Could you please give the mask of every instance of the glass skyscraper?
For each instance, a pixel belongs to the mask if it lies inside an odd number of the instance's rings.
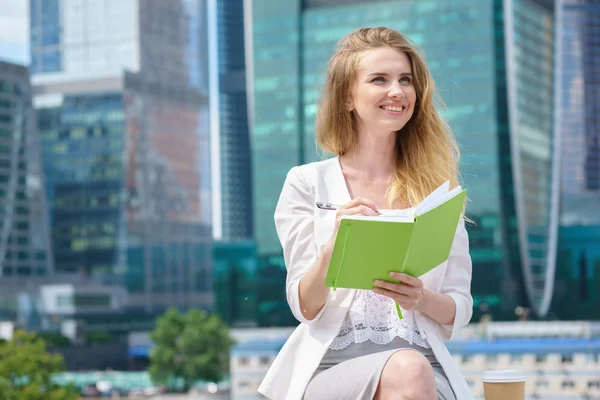
[[[212,254],[211,198],[206,11],[205,3],[198,0],[180,0],[165,2],[158,0],[101,0],[92,2],[31,0],[31,54],[35,99],[42,141],[47,194],[49,199],[56,271],[64,273],[77,273],[97,280],[127,285],[129,307],[144,313],[156,313],[171,305],[182,307],[197,306],[208,309],[212,307],[211,278]]]
[[[10,282],[11,278],[41,277],[52,275],[54,271],[50,242],[43,174],[41,170],[41,161],[39,137],[31,100],[32,94],[28,67],[0,61],[0,276],[4,282]]]
[[[252,205],[252,179],[247,104],[244,31],[244,7],[243,0],[216,0],[216,35],[218,83],[219,158],[221,231],[218,236],[226,241],[252,238],[253,232]]]
[[[255,234],[259,255],[272,260],[281,252],[273,223],[273,213],[286,173],[292,166],[320,159],[314,143],[314,120],[329,57],[342,36],[359,27],[388,26],[406,34],[422,47],[438,88],[448,107],[443,113],[452,126],[462,150],[461,169],[464,185],[469,191],[468,213],[477,224],[468,227],[474,266],[472,287],[475,303],[475,320],[484,312],[490,312],[498,319],[513,319],[516,306],[530,307],[539,316],[546,315],[552,290],[556,236],[556,192],[553,188],[554,146],[553,136],[554,28],[552,2],[539,0],[466,0],[458,2],[418,1],[299,0],[276,3],[265,0],[253,0],[248,8],[252,23],[252,56],[248,69],[252,79],[250,99],[253,170]],[[282,279],[280,301],[285,303]]]
[[[600,12],[597,2],[589,0],[563,0],[558,2],[557,12],[558,34],[557,70],[561,72],[557,77],[558,86],[556,107],[557,123],[560,134],[560,151],[561,165],[560,184],[560,228],[554,301],[551,310],[556,317],[562,319],[597,319],[600,306],[600,174],[600,101],[598,95],[600,88]],[[578,307],[571,307],[574,301]]]

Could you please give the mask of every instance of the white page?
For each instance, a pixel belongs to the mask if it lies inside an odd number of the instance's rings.
[[[450,182],[446,181],[436,189],[427,196],[417,207],[415,211],[415,215],[419,215],[423,213],[423,209],[427,207],[431,203],[435,201],[441,196],[448,193],[450,189]]]
[[[454,197],[458,195],[462,190],[462,186],[458,186],[446,194],[445,194],[428,203],[425,207],[420,208],[420,209],[416,215],[420,215],[425,213],[433,209],[449,200]]]
[[[380,209],[379,211],[380,213],[380,217],[386,217],[407,216],[414,216],[415,209],[416,208],[412,207],[411,208],[401,209]]]
[[[343,215],[341,219],[358,220],[374,221],[387,222],[414,222],[414,217],[411,213],[411,215],[401,215],[375,216],[353,215]]]

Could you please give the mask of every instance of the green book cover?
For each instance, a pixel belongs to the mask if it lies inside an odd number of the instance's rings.
[[[372,289],[374,280],[378,279],[395,282],[388,274],[393,271],[406,273],[412,276],[419,277],[443,262],[448,258],[456,230],[466,197],[466,190],[462,190],[459,194],[425,213],[412,217],[377,217],[367,218],[345,217],[341,221],[324,285],[334,288]]]

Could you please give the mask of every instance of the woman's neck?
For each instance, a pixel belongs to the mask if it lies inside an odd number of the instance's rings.
[[[383,134],[374,135],[367,132],[360,132],[358,136],[358,142],[354,149],[339,158],[343,166],[349,167],[354,170],[359,171],[364,179],[387,179],[392,175],[395,168],[395,153],[396,131],[387,135]]]

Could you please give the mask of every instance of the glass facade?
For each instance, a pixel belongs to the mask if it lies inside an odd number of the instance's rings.
[[[598,52],[600,48],[600,9],[595,1],[581,0],[563,0],[558,3],[559,31],[557,36],[560,41],[557,66],[560,72],[557,82],[560,86],[557,104],[559,119],[561,170],[560,183],[560,224],[555,291],[551,312],[556,318],[571,320],[592,319],[597,320],[600,306],[600,215],[597,208],[600,203],[600,156],[598,145],[600,138],[598,88],[600,69]],[[573,301],[577,301],[577,307],[569,307]]]
[[[217,0],[217,22],[219,89],[220,166],[221,188],[221,221],[222,229],[221,236],[223,240],[235,240],[251,238],[253,234],[252,203],[252,180],[246,86],[244,27],[244,7],[243,0]]]
[[[30,24],[31,28],[30,32],[31,72],[35,73],[48,72],[46,73],[56,72],[62,70],[62,53],[61,49],[62,37],[59,8],[60,0],[29,0]]]
[[[0,61],[0,276],[4,280],[21,277],[46,276],[53,273],[53,266],[46,208],[46,199],[43,188],[43,176],[40,165],[40,147],[36,124],[31,101],[31,92],[29,70],[25,67]]]
[[[44,147],[44,165],[48,175],[47,188],[51,204],[56,267],[59,272],[84,274],[92,279],[125,285],[129,291],[128,302],[131,313],[157,313],[169,306],[212,308],[212,251],[210,153],[207,62],[206,5],[197,0],[183,0],[166,3],[158,0],[115,2],[107,0],[97,4],[61,2],[60,21],[75,21],[74,13],[95,17],[93,27],[86,25],[80,29],[97,31],[99,41],[106,45],[112,41],[127,42],[126,35],[134,39],[133,48],[138,49],[139,69],[132,67],[131,60],[110,54],[101,70],[81,64],[80,69],[68,69],[67,57],[61,74],[36,74],[38,116]],[[97,50],[88,41],[77,44],[87,56]],[[111,33],[111,27],[118,15],[122,29]]]
[[[31,65],[32,73],[58,73],[84,76],[105,75],[119,73],[124,68],[135,71],[139,70],[139,49],[137,39],[138,21],[137,16],[139,4],[137,0],[101,0],[90,2],[79,0],[30,0],[31,36]]]
[[[253,327],[258,325],[257,310],[257,286],[259,282],[257,274],[256,244],[251,241],[220,241],[214,243],[213,252],[213,288],[215,296],[215,302],[214,311],[226,322],[233,327]]]
[[[562,53],[561,57],[562,73],[560,77],[561,90],[563,94],[560,99],[559,110],[561,114],[561,157],[562,161],[561,178],[561,206],[560,223],[565,226],[578,225],[600,225],[600,213],[597,208],[600,201],[600,122],[598,115],[600,111],[600,100],[597,95],[600,82],[600,33],[597,28],[600,24],[600,10],[595,2],[582,0],[562,0],[562,28],[560,35]]]
[[[251,131],[253,195],[254,217],[254,234],[260,254],[281,254],[280,246],[273,224],[273,214],[285,176],[291,167],[305,162],[303,147],[302,103],[300,85],[303,79],[301,68],[301,50],[300,45],[301,25],[300,0],[277,2],[261,0],[252,2],[252,21],[253,43],[252,82],[253,92],[251,102],[251,108],[253,124]]]
[[[552,9],[543,1],[466,0],[459,2],[415,1],[308,1],[301,3],[290,2],[274,7],[270,1],[253,1],[252,15],[253,27],[253,110],[252,145],[255,211],[255,231],[260,259],[274,259],[280,250],[272,219],[273,213],[286,173],[292,166],[320,159],[314,143],[314,120],[328,60],[338,40],[354,29],[367,26],[388,26],[406,34],[422,47],[439,91],[448,107],[441,112],[450,123],[461,146],[461,174],[470,198],[468,210],[475,224],[468,226],[474,270],[472,288],[475,305],[474,321],[483,313],[491,313],[496,319],[513,319],[516,306],[531,307],[523,277],[524,266],[544,277],[548,258],[549,202],[551,177],[547,169],[552,164],[552,102],[553,96]],[[531,210],[524,225],[520,227],[517,216],[522,202]],[[521,67],[515,72],[506,66],[520,63]],[[537,152],[530,152],[533,142],[540,145]],[[522,112],[538,105],[534,113]],[[538,43],[534,51],[529,51],[532,42]],[[525,232],[525,241],[520,241],[520,232]],[[539,267],[529,264],[532,258]]]
[[[554,294],[549,317],[553,319],[578,321],[585,320],[599,320],[600,292],[600,225],[591,226],[562,226],[559,231],[560,245],[557,257],[557,267]]]
[[[553,203],[558,201],[557,191],[552,189],[559,183],[557,177],[553,180],[554,146],[554,12],[552,1],[512,0],[507,11],[507,30],[510,49],[507,53],[509,64],[509,105],[511,142],[519,234],[524,281],[530,305],[537,315],[545,316],[549,308],[553,290],[557,229],[557,208],[553,208]]]
[[[115,278],[119,281],[118,271],[123,272],[123,268],[114,268],[124,250],[119,242],[120,216],[123,204],[122,192],[124,133],[123,99],[121,93],[103,93],[65,96],[62,108],[40,109],[38,115],[43,150],[46,179],[46,191],[49,199],[55,262],[61,273],[84,273],[89,276],[106,279]]]

